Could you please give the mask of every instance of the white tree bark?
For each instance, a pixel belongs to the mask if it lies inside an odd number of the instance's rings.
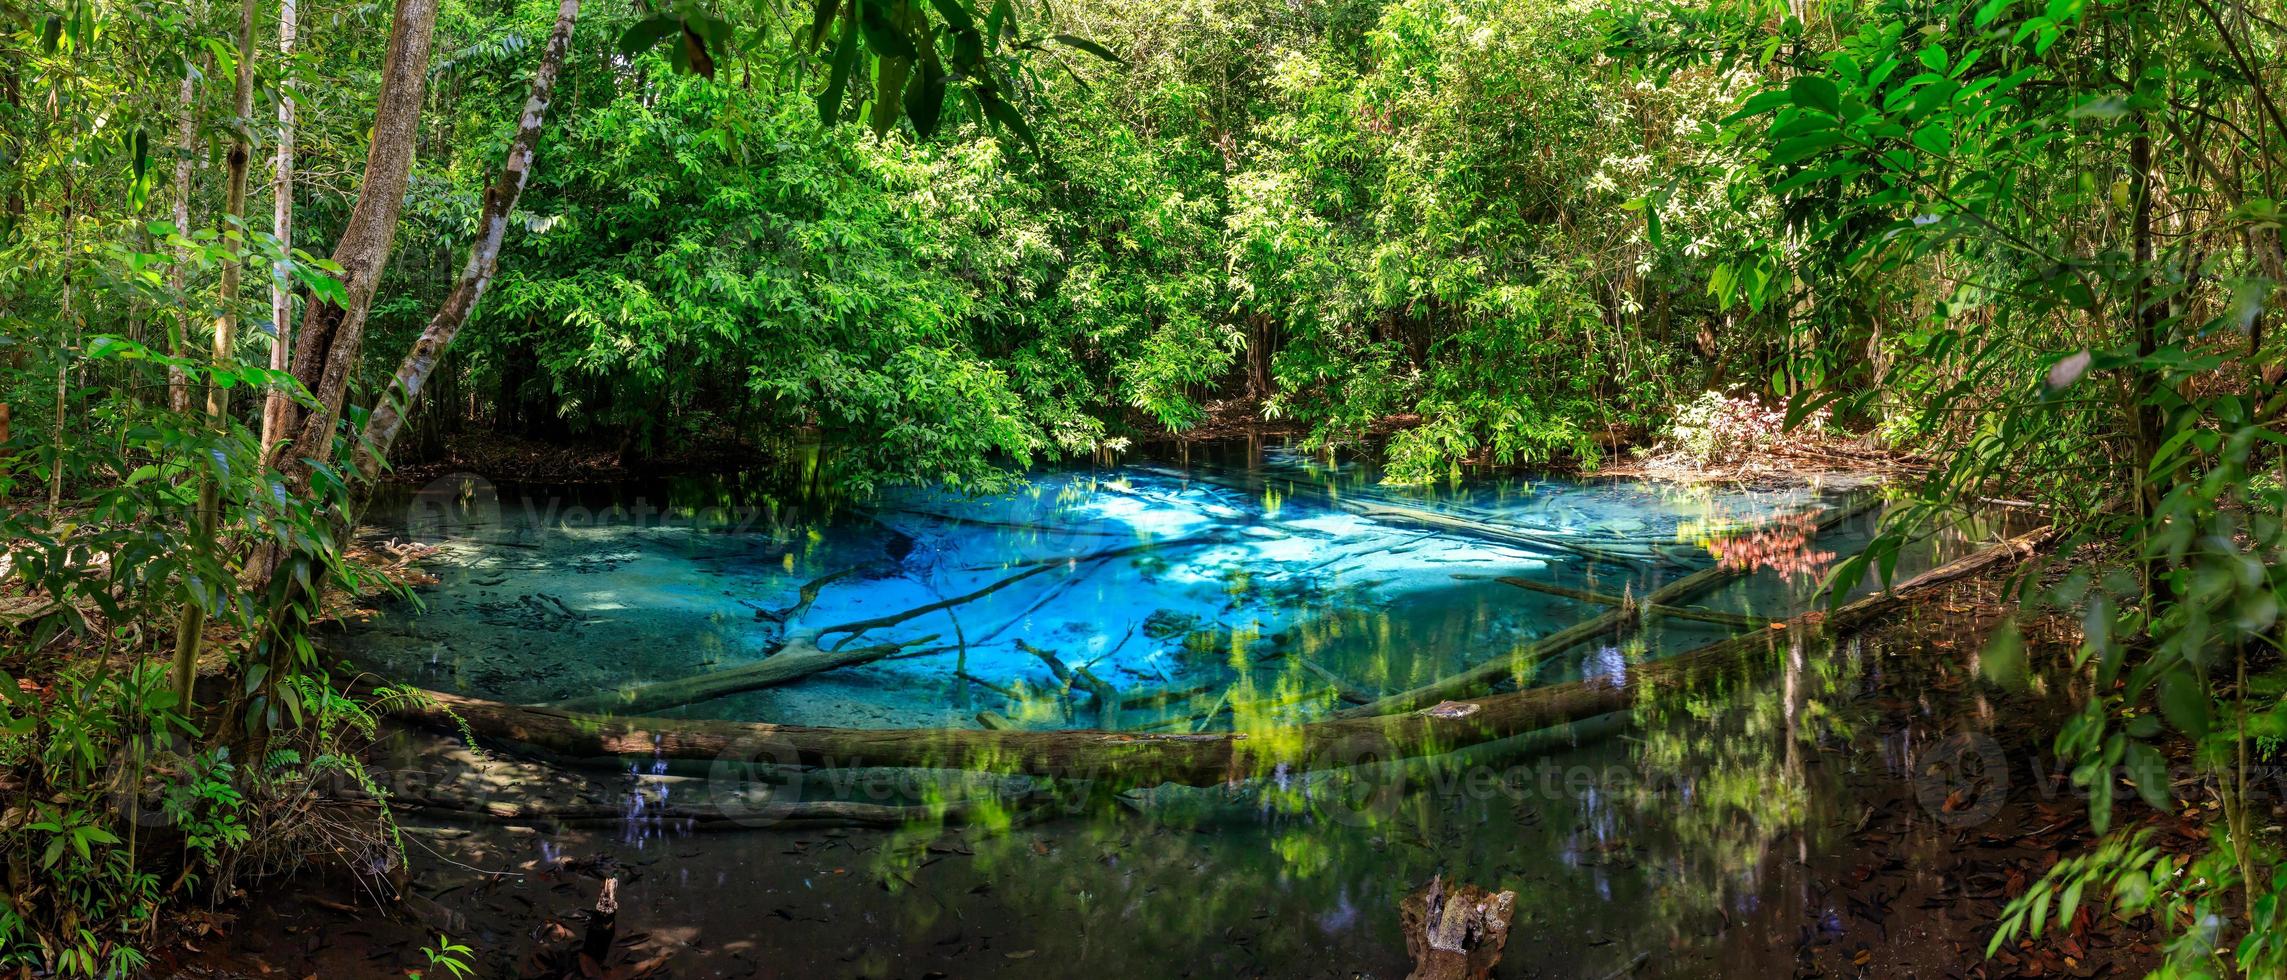
[[[297,28],[297,0],[281,0],[278,30],[281,78],[278,102],[278,134],[274,165],[274,197],[273,232],[282,251],[290,252],[292,246],[295,104],[291,79],[291,66]],[[292,357],[292,291],[274,277],[271,292],[274,331],[269,367],[282,372],[290,369]],[[272,389],[265,402],[260,442],[266,451],[282,438],[289,400],[284,390]]]
[[[197,98],[196,69],[187,65],[180,85],[175,146],[177,156],[174,171],[174,224],[178,233],[187,236],[190,232],[194,142],[196,129]],[[168,407],[177,414],[190,411],[188,377],[181,367],[169,366]],[[179,309],[169,337],[169,353],[176,357],[183,357],[190,329],[188,304],[184,303]],[[187,292],[188,246],[175,249],[176,262],[170,270],[169,285],[179,304]]]

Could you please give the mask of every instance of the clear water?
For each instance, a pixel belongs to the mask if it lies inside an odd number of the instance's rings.
[[[572,907],[540,872],[576,855],[620,866],[623,921],[692,975],[909,976],[1404,976],[1397,903],[1436,874],[1520,895],[1501,977],[1784,972],[1791,949],[1872,939],[1885,928],[1824,888],[1857,831],[1905,826],[1933,860],[1960,826],[1926,799],[1922,758],[1958,724],[1994,717],[1981,692],[1946,671],[1953,652],[1850,644],[1757,649],[1724,686],[1433,758],[1200,787],[1136,788],[1112,796],[1031,779],[952,783],[947,773],[861,769],[782,773],[759,793],[883,802],[1061,792],[1060,805],[1013,824],[709,834],[658,816],[660,804],[759,791],[705,766],[673,769],[630,758],[589,774],[542,778],[479,763],[458,776],[432,751],[402,764],[515,802],[616,803],[624,816],[610,827],[490,826],[444,847],[454,864],[516,872],[455,893],[485,945],[514,956],[534,934],[529,910]],[[787,632],[766,614],[797,605],[802,586],[830,575],[795,629],[881,616],[1014,584],[868,634],[858,642],[915,641],[915,655],[841,668],[788,684],[669,709],[694,716],[822,725],[976,727],[981,713],[1037,729],[1099,725],[1092,695],[1065,687],[1036,649],[1119,688],[1124,700],[1170,691],[1163,705],[1122,710],[1120,727],[1166,731],[1303,722],[1342,707],[1319,669],[1369,693],[1399,691],[1489,660],[1510,660],[1518,684],[1617,672],[1727,636],[1733,627],[1671,619],[1537,663],[1517,651],[1602,607],[1501,582],[1509,577],[1638,596],[1716,560],[1707,544],[1758,567],[1697,605],[1776,618],[1805,608],[1824,569],[1866,540],[1871,513],[1802,544],[1769,520],[1834,505],[1844,488],[1689,490],[1631,482],[1483,476],[1434,490],[1391,490],[1364,467],[1329,468],[1276,450],[1174,466],[1145,463],[1040,474],[1022,493],[979,499],[905,490],[858,505],[784,505],[710,481],[561,489],[448,478],[377,507],[376,537],[437,543],[436,583],[414,605],[389,602],[329,642],[360,665],[409,682],[491,698],[544,703],[717,669],[763,658]],[[1900,576],[2001,533],[1978,518],[1903,559]],[[1931,668],[1943,676],[1901,702],[1899,677]]]
[[[1490,476],[1430,490],[1393,490],[1369,470],[1271,450],[1225,462],[1147,463],[1038,474],[1020,493],[977,498],[924,490],[898,490],[857,505],[797,508],[703,484],[550,488],[451,476],[377,505],[375,536],[436,544],[443,550],[425,566],[441,579],[411,603],[389,602],[332,644],[362,667],[432,688],[528,704],[585,696],[756,662],[793,634],[939,604],[947,606],[855,637],[830,633],[822,645],[912,644],[897,656],[654,713],[844,727],[978,727],[981,713],[1014,726],[1191,730],[1311,719],[1339,707],[1330,674],[1357,695],[1403,691],[1494,658],[1509,658],[1518,683],[1557,682],[1720,639],[1732,626],[1658,618],[1635,641],[1587,645],[1541,663],[1520,655],[1535,640],[1604,611],[1604,606],[1506,584],[1509,577],[1635,597],[1716,561],[1704,545],[1742,536],[1777,516],[1810,514],[1839,500],[1839,489],[1688,489],[1634,482]],[[1705,608],[1780,617],[1803,609],[1824,564],[1785,565],[1764,568],[1696,601]],[[1871,517],[1843,524],[1810,545],[1811,559],[1847,554],[1869,533]],[[1107,722],[1086,683],[1060,680],[1049,659],[1115,688],[1128,706]],[[821,581],[813,603],[780,625],[805,584]]]

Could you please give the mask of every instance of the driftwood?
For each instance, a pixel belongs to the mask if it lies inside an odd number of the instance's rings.
[[[1496,578],[1500,583],[1519,588],[1572,599],[1583,602],[1622,608],[1635,608],[1650,616],[1706,622],[1746,629],[1761,629],[1770,626],[1770,619],[1743,614],[1669,605],[1647,605],[1627,596],[1618,596],[1512,576]]]
[[[1458,701],[1381,717],[1337,718],[1287,728],[1258,751],[1245,732],[1167,734],[1091,731],[987,731],[968,729],[845,729],[692,719],[612,718],[431,693],[428,703],[400,708],[400,716],[452,730],[463,724],[478,736],[522,743],[570,756],[633,756],[663,759],[758,759],[809,766],[967,768],[1062,778],[1098,779],[1116,785],[1213,785],[1263,775],[1284,763],[1290,772],[1338,768],[1430,755],[1635,707],[1648,693],[1697,690],[1731,677],[1745,654],[1858,629],[1925,588],[2023,558],[2048,540],[2045,528],[1981,551],[1829,612],[1812,611],[1765,630],[1723,640],[1674,657],[1633,666],[1621,677],[1592,679]]]
[[[1446,886],[1439,876],[1400,902],[1401,925],[1414,966],[1407,980],[1489,980],[1504,950],[1516,896],[1512,890],[1493,893],[1474,885]]]
[[[1516,662],[1531,662],[1559,654],[1573,646],[1613,633],[1624,633],[1642,622],[1641,616],[1633,609],[1619,608],[1578,623],[1538,641],[1517,657],[1493,660],[1405,692],[1401,692],[1338,713],[1337,718],[1364,718],[1401,712],[1479,691],[1511,676]],[[1649,593],[1643,602],[1644,606],[1678,606],[1747,574],[1748,570],[1717,565],[1682,577]],[[1867,497],[1853,504],[1832,508],[1816,523],[1814,536],[1879,505],[1879,498]]]

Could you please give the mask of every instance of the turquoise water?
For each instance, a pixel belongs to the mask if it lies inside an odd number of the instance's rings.
[[[1721,638],[1736,627],[1662,618],[1628,641],[1600,640],[1545,659],[1520,656],[1535,640],[1605,610],[1592,602],[1518,588],[1508,578],[1635,597],[1717,561],[1705,545],[1746,536],[1773,519],[1815,513],[1841,499],[1841,488],[1689,489],[1638,482],[1493,475],[1434,489],[1391,489],[1371,469],[1273,450],[1228,461],[1130,465],[1038,473],[1022,491],[984,498],[902,489],[856,504],[800,508],[703,484],[551,488],[452,476],[378,504],[371,536],[438,545],[426,567],[440,579],[411,602],[388,601],[332,644],[356,663],[401,681],[524,704],[586,697],[748,664],[774,655],[789,636],[939,606],[859,635],[827,632],[820,647],[909,644],[891,657],[653,713],[851,727],[1065,726],[1181,730],[1306,720],[1340,707],[1337,690],[1368,697],[1411,688],[1494,658],[1510,658],[1517,683],[1543,683],[1603,672]],[[1800,610],[1830,560],[1858,547],[1872,518],[1849,521],[1798,552],[1697,600],[1702,608],[1780,617]],[[1098,710],[1105,687],[1123,704],[1114,716]],[[785,618],[810,582],[815,600]]]
[[[1784,973],[1797,953],[1882,935],[1883,924],[1822,884],[1848,872],[1859,831],[1905,832],[1918,862],[1937,859],[1956,837],[1959,818],[1930,807],[1921,757],[1957,726],[1991,723],[1985,692],[1960,680],[1954,649],[1886,648],[1874,639],[1741,650],[1732,679],[1679,697],[1646,696],[1631,709],[1423,759],[1232,781],[1215,787],[1120,787],[853,766],[755,773],[627,758],[546,780],[474,763],[463,781],[506,801],[617,805],[609,826],[488,825],[439,847],[458,867],[510,873],[451,893],[504,963],[528,946],[538,915],[577,903],[541,872],[577,857],[620,869],[623,921],[690,975],[1396,977],[1407,971],[1397,903],[1436,874],[1519,894],[1501,977]],[[1513,686],[1619,674],[1742,628],[1672,618],[1536,659],[1531,644],[1605,608],[1504,580],[1638,596],[1725,559],[1748,573],[1693,601],[1701,609],[1779,618],[1807,608],[1825,571],[1871,533],[1871,512],[1804,542],[1798,529],[1855,488],[1717,489],[1489,474],[1431,490],[1393,490],[1372,471],[1272,450],[1175,466],[1149,463],[1038,473],[1020,493],[974,498],[910,489],[862,501],[795,504],[705,481],[563,488],[454,477],[407,491],[377,507],[371,537],[434,543],[437,584],[380,605],[327,642],[357,665],[429,687],[525,703],[598,696],[770,659],[789,635],[936,606],[866,632],[850,644],[909,643],[902,654],[652,713],[831,726],[921,726],[1265,731],[1343,709],[1338,689],[1370,696],[1402,690],[1487,662],[1503,662]],[[781,800],[1058,799],[1010,824],[708,833],[657,816],[662,805],[755,794]],[[1904,557],[1900,576],[1999,532],[1974,520]],[[1108,720],[1092,687],[1060,678],[1049,660],[1111,688],[1121,710]],[[403,773],[450,771],[445,761],[407,757]]]

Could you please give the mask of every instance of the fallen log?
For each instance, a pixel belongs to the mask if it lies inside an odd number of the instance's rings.
[[[1736,675],[1743,654],[1772,651],[1784,644],[1847,633],[1898,607],[1925,588],[2018,560],[2048,541],[2048,528],[1998,544],[1830,612],[1812,611],[1765,630],[1726,639],[1674,657],[1633,666],[1622,677],[1593,679],[1457,701],[1387,716],[1333,719],[1283,728],[1258,742],[1246,732],[1172,734],[1090,731],[988,731],[968,729],[846,729],[691,719],[615,718],[494,702],[432,692],[425,703],[403,705],[393,713],[410,720],[574,756],[620,755],[654,759],[745,760],[831,768],[898,767],[977,770],[1103,781],[1112,785],[1214,785],[1268,774],[1282,764],[1291,772],[1338,768],[1430,755],[1636,707],[1648,695],[1701,689]]]
[[[1706,622],[1746,629],[1761,629],[1769,626],[1771,619],[1743,614],[1669,605],[1649,605],[1626,596],[1618,596],[1512,576],[1496,578],[1502,584],[1600,605],[1637,609],[1647,615]]]
[[[982,808],[972,802],[902,805],[829,800],[774,802],[740,805],[647,803],[637,810],[624,805],[482,802],[465,799],[392,795],[390,807],[438,819],[463,820],[584,828],[644,825],[695,832],[842,827],[894,829],[920,824],[958,825],[974,819]],[[995,805],[997,810],[1022,810],[1043,805],[1046,797],[1032,797]]]
[[[1634,609],[1619,608],[1574,625],[1542,639],[1515,656],[1494,660],[1421,686],[1336,713],[1339,718],[1361,718],[1406,711],[1479,691],[1512,675],[1518,662],[1533,663],[1607,634],[1623,633],[1641,624],[1642,618]],[[1727,568],[1719,564],[1682,577],[1651,592],[1643,601],[1643,606],[1679,606],[1747,574],[1749,569]],[[1879,498],[1870,496],[1856,502],[1830,509],[1815,525],[1813,536],[1880,505]]]
[[[660,710],[795,681],[819,672],[871,662],[936,639],[936,633],[915,640],[843,650],[822,650],[805,639],[792,640],[771,657],[751,663],[690,677],[650,683],[551,703],[551,707],[569,711],[615,711],[633,713]]]

